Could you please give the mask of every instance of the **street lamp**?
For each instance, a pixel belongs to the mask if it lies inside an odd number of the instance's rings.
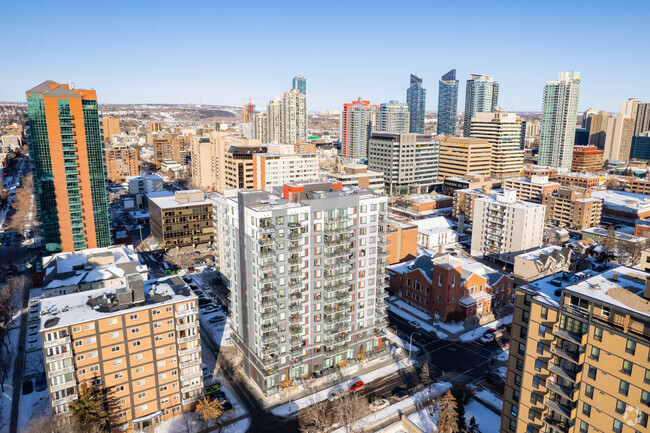
[[[411,356],[412,342],[412,338],[414,334],[417,334],[421,336],[421,335],[419,332],[415,331],[410,334],[409,343],[409,352],[408,359],[411,360]]]

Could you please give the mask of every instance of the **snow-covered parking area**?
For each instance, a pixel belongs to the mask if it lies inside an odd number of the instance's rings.
[[[467,332],[463,334],[459,337],[461,341],[467,342],[474,341],[478,339],[483,336],[488,329],[493,328],[497,328],[502,325],[511,324],[512,322],[512,315],[509,315],[487,324],[481,326],[471,331]]]

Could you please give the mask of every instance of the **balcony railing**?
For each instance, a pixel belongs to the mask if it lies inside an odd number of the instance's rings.
[[[549,408],[559,413],[567,418],[571,418],[571,409],[568,407],[558,403],[552,399],[547,397],[545,400],[545,405]]]
[[[77,385],[77,383],[74,377],[72,379],[66,382],[60,383],[55,385],[51,385],[49,386],[49,390],[51,393],[65,389],[73,387]]]
[[[554,328],[552,332],[555,335],[566,340],[574,343],[578,345],[582,345],[582,336],[579,335],[559,328]]]
[[[179,366],[181,369],[186,368],[197,365],[200,365],[201,363],[201,358],[197,358],[186,361],[183,361],[179,362]]]
[[[192,328],[198,327],[199,325],[199,321],[197,320],[194,321],[182,324],[176,324],[176,329],[177,331],[186,330]]]
[[[575,391],[563,386],[558,385],[557,383],[547,380],[546,385],[547,389],[567,399],[572,401],[575,393]]]
[[[566,351],[560,347],[551,347],[550,351],[555,354],[576,364],[578,364],[579,354],[580,353]]]
[[[78,396],[75,392],[75,394],[68,396],[55,400],[52,401],[52,404],[56,406],[74,401],[78,399]]]
[[[576,380],[577,374],[574,372],[561,367],[561,366],[553,364],[549,364],[547,369],[551,372],[561,376],[571,381],[571,382],[576,383]]]
[[[71,340],[69,336],[68,336],[56,339],[47,341],[47,340],[43,341],[43,347],[46,348],[54,346],[64,345],[71,342]]]
[[[200,335],[198,333],[196,334],[184,337],[179,338],[178,341],[180,343],[185,343],[191,341],[200,339]]]
[[[182,387],[181,390],[182,393],[188,393],[195,390],[201,390],[202,388],[202,383],[199,382],[199,383],[187,386],[188,387]]]
[[[197,347],[193,347],[185,349],[179,349],[178,351],[178,355],[180,356],[184,356],[189,355],[195,353],[197,353],[201,351],[201,346],[195,346]]]

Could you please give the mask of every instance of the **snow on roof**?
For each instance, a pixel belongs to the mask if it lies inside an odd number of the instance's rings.
[[[560,272],[543,278],[521,287],[535,293],[536,299],[556,307],[558,307],[561,295],[561,290],[584,279],[591,277],[599,273],[592,270],[586,270],[575,274],[564,272]]]
[[[470,306],[476,304],[478,300],[489,298],[491,298],[494,296],[490,293],[486,292],[480,292],[463,298],[459,300],[459,303],[464,306]]]
[[[629,209],[646,210],[650,209],[650,196],[646,195],[620,191],[605,190],[592,192],[592,197],[604,200],[605,206],[612,208],[618,207],[619,208]]]
[[[417,225],[419,230],[431,229],[438,228],[450,229],[453,227],[453,223],[445,217],[440,216],[436,217],[428,218],[412,221],[409,223]]]
[[[547,255],[551,254],[555,251],[561,251],[563,248],[560,246],[550,245],[552,246],[548,246],[522,254],[521,254],[516,257],[526,260],[535,260],[539,259],[541,255]]]
[[[205,198],[205,194],[203,200],[191,201],[187,201],[181,202],[177,201],[177,197],[186,196],[202,191],[196,190],[191,190],[189,191],[178,191],[173,195],[158,197],[153,196],[149,194],[149,200],[161,209],[165,209],[182,207],[212,205],[212,201]]]
[[[631,242],[641,242],[645,243],[647,240],[647,238],[630,234],[625,233],[618,231],[615,232],[615,237],[620,240]],[[582,232],[584,233],[593,234],[606,237],[608,233],[607,230],[599,227],[593,227],[591,228],[583,229]]]

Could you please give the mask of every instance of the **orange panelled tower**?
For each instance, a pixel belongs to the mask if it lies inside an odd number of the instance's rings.
[[[60,84],[53,81],[46,81],[26,92],[28,111],[28,141],[34,177],[33,181],[38,212],[40,234],[44,253],[65,252],[107,246],[112,243],[109,216],[107,183],[101,122],[98,110],[96,92],[92,90],[72,89],[66,84]]]

